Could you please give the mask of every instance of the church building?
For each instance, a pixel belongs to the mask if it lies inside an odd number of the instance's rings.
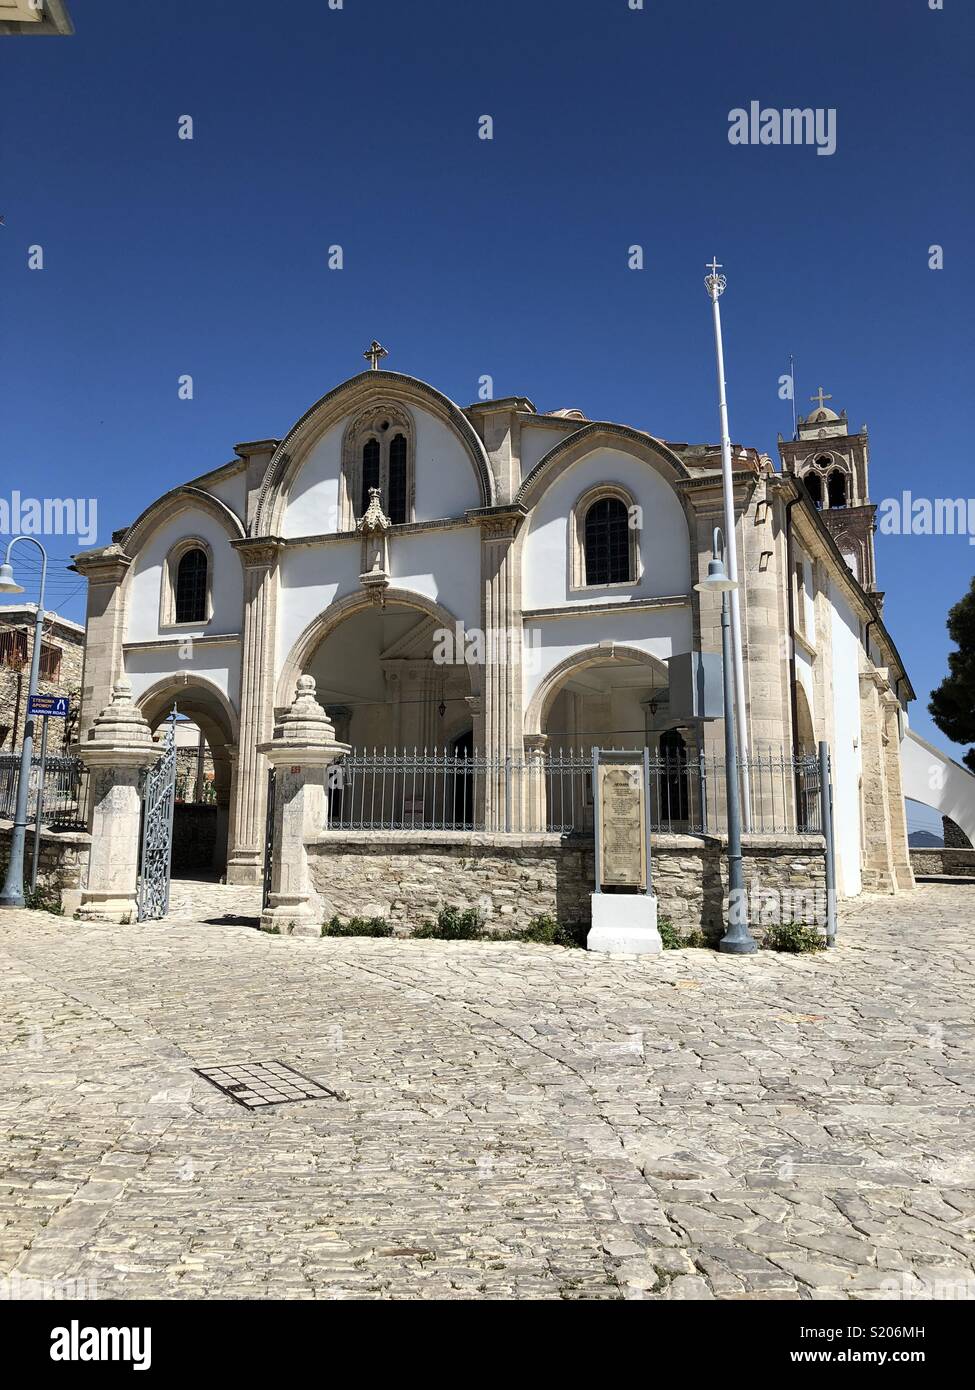
[[[158,497],[106,547],[74,559],[89,585],[81,738],[125,675],[144,718],[156,729],[175,705],[203,731],[212,759],[219,826],[215,870],[232,883],[260,883],[265,869],[269,776],[261,750],[307,675],[348,755],[318,845],[323,900],[330,883],[348,883],[347,899],[398,916],[394,879],[414,873],[423,894],[423,865],[442,852],[457,892],[482,884],[496,906],[536,890],[558,845],[591,828],[591,748],[648,748],[657,768],[652,813],[660,874],[686,878],[700,838],[721,834],[722,720],[698,718],[672,690],[673,657],[721,651],[719,602],[694,588],[707,574],[714,528],[723,524],[719,446],[676,442],[628,424],[590,419],[575,407],[540,412],[526,396],[458,405],[431,384],[379,367],[382,350],[374,344],[371,368],[330,390],[279,437],[238,443],[230,459]],[[842,895],[912,888],[900,764],[901,721],[914,691],[885,623],[875,573],[867,427],[855,433],[822,390],[793,440],[780,440],[778,464],[758,448],[733,446],[733,467],[751,781],[746,840],[756,855],[777,847],[785,880],[817,833],[815,752],[821,739],[830,745],[838,889]],[[507,887],[499,863],[518,864]],[[698,892],[681,880],[677,903]]]

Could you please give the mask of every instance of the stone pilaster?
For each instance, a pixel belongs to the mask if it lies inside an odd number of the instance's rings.
[[[111,702],[114,683],[123,672],[122,646],[125,622],[125,577],[133,561],[120,546],[113,544],[100,550],[84,552],[74,557],[72,568],[86,579],[88,584],[85,646],[78,737],[84,741],[97,716]]]
[[[143,772],[157,761],[163,750],[153,742],[150,728],[132,701],[132,685],[124,676],[116,683],[110,704],[100,713],[77,751],[89,770],[91,785],[89,827],[91,842],[86,883],[81,895],[80,916],[126,923],[135,919],[140,839],[141,802],[140,785]]]
[[[526,769],[525,784],[524,830],[530,832],[545,832],[547,824],[547,791],[545,779],[545,761],[549,740],[546,734],[534,734],[524,736],[524,742]]]
[[[327,767],[349,749],[335,741],[333,726],[315,696],[315,680],[307,675],[298,678],[295,702],[275,727],[273,739],[261,745],[259,750],[275,768],[274,840],[270,893],[261,921],[262,929],[293,935],[319,936],[326,908],[312,882],[305,842],[319,837],[327,825]]]
[[[897,889],[910,890],[916,886],[911,864],[901,766],[900,709],[899,703],[893,693],[888,689],[881,694],[881,708],[884,721],[883,736],[888,823],[890,828],[891,870]]]
[[[231,543],[240,556],[244,571],[244,602],[239,737],[227,867],[228,884],[256,884],[262,881],[265,833],[267,762],[258,747],[271,736],[273,721],[273,688],[275,657],[275,614],[277,590],[277,565],[281,542],[275,538],[245,539]]]
[[[886,687],[886,673],[871,666],[860,671],[863,822],[864,833],[862,883],[866,891],[897,892],[897,881],[894,873],[889,810],[890,798],[887,783],[887,761],[884,743],[884,714],[882,704],[882,694]]]
[[[516,538],[525,510],[500,507],[483,509],[468,515],[480,522],[482,539],[482,625],[484,633],[484,674],[482,692],[483,752],[503,764],[508,757],[520,761],[523,748],[523,693],[520,549]],[[486,828],[503,830],[507,827],[504,780],[500,774],[485,779],[485,800]],[[521,809],[517,793],[521,780],[515,777],[511,807],[512,829],[521,828]]]

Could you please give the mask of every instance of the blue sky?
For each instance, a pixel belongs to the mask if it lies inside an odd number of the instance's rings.
[[[232,0],[189,6],[70,0],[74,38],[0,39],[2,494],[97,497],[100,544],[165,488],[230,460],[235,441],[279,435],[320,395],[364,366],[361,353],[375,335],[391,348],[387,366],[427,379],[464,405],[476,398],[480,376],[491,374],[496,395],[527,394],[541,410],[571,406],[679,441],[717,438],[710,314],[702,283],[704,262],[716,251],[730,278],[724,305],[732,436],[775,453],[776,434],[792,428],[777,382],[795,353],[801,410],[819,383],[871,434],[873,495],[969,496],[972,189],[970,176],[973,7],[957,0],[934,12],[924,0],[650,0],[637,12],[624,0],[498,0],[487,6],[444,0],[311,0],[299,6]],[[889,623],[919,694],[911,722],[944,747],[924,708],[946,667],[945,610],[968,589],[975,556],[965,537],[878,537],[878,567]],[[836,108],[837,153],[824,158],[808,147],[735,147],[728,143],[728,112],[750,103]],[[50,603],[80,619],[84,588],[63,570],[54,574]],[[645,247],[646,269],[627,269],[627,247]],[[494,116],[494,141],[476,138],[480,115]],[[945,269],[928,269],[928,246],[944,245]],[[44,270],[27,269],[28,246],[43,246]],[[178,400],[178,377],[193,375],[194,400]],[[345,269],[327,269],[331,244],[344,247]],[[176,138],[182,114],[193,116],[194,140]],[[76,547],[68,538],[50,548],[60,558]]]

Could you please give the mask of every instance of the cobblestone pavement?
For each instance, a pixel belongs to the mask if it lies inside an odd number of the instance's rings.
[[[733,958],[699,950],[617,960],[534,945],[269,938],[253,929],[254,892],[178,884],[169,920],[136,928],[84,924],[39,913],[0,913],[0,1273],[46,1280],[89,1279],[99,1297],[339,1297],[790,1298],[973,1297],[972,1007],[975,889],[927,885],[911,896],[862,899],[846,911],[839,948],[825,956]],[[343,1095],[250,1113],[193,1073],[197,1065],[283,1059]]]

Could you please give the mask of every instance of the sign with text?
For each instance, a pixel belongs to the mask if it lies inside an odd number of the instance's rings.
[[[33,695],[28,698],[28,717],[49,717],[68,718],[70,710],[70,700],[69,696],[49,695]]]
[[[599,829],[600,881],[603,886],[646,888],[647,884],[646,843],[646,809],[643,764],[615,764],[598,765]]]

